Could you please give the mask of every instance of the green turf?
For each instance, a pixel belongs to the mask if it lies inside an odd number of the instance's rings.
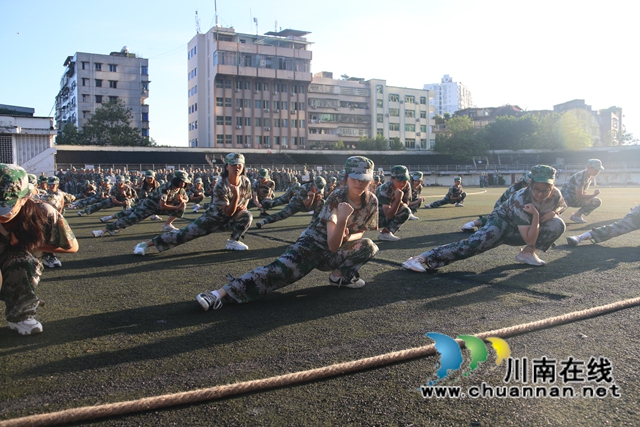
[[[24,338],[2,326],[0,334],[0,420],[75,407],[147,397],[284,374],[428,344],[425,333],[432,331],[455,336],[505,327],[638,296],[640,257],[638,231],[598,245],[567,246],[564,237],[557,241],[557,247],[540,256],[549,263],[541,269],[514,263],[515,247],[504,246],[443,268],[436,274],[420,274],[402,270],[399,265],[404,260],[434,246],[465,238],[461,225],[489,211],[503,189],[469,188],[464,209],[451,206],[417,212],[420,221],[410,221],[398,232],[399,242],[378,242],[380,253],[360,271],[368,286],[358,290],[329,288],[326,273],[315,271],[297,283],[249,304],[224,307],[218,311],[202,313],[194,299],[197,293],[224,285],[226,273],[237,276],[280,255],[307,225],[311,217],[302,214],[259,230],[254,227],[246,234],[247,252],[228,252],[223,249],[228,233],[214,233],[159,255],[151,249],[145,258],[131,255],[134,245],[157,234],[163,223],[147,221],[112,236],[94,239],[89,232],[100,227],[101,212],[79,219],[72,210],[67,217],[81,245],[78,254],[60,255],[63,268],[45,271],[38,294],[47,304],[37,312],[45,333]],[[635,328],[640,317],[640,310],[636,308],[507,339],[514,356],[588,359],[595,354],[610,358],[614,366],[614,377],[622,392],[621,399],[422,399],[416,389],[435,376],[437,357],[430,357],[331,379],[194,405],[94,421],[99,425],[401,425],[637,425],[639,352]],[[588,217],[589,224],[568,224],[566,236],[614,221],[640,202],[638,188],[602,188],[603,206]],[[505,366],[495,367],[493,356],[468,378],[452,374],[446,385],[501,384]],[[430,202],[446,191],[442,187],[424,189]],[[199,216],[189,212],[178,226]],[[366,236],[376,240],[377,233],[369,232]]]

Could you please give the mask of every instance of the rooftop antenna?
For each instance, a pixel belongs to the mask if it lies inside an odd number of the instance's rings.
[[[259,32],[258,29],[258,18],[256,17],[254,17],[253,20],[256,26],[256,34],[257,36]]]
[[[217,0],[214,0],[215,18],[215,26],[217,27],[219,26],[218,22],[217,5]]]
[[[275,32],[278,32],[278,24],[279,24],[277,20],[275,22]]]
[[[200,21],[198,16],[198,12],[196,9],[195,16],[195,25],[197,34],[199,34],[201,33],[200,26]]]

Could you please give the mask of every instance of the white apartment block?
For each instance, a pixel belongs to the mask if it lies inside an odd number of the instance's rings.
[[[73,56],[68,56],[63,65],[67,67],[60,81],[60,91],[56,97],[56,110],[55,117],[57,129],[63,129],[67,123],[73,123],[80,129],[102,103],[106,103],[112,100],[122,100],[127,108],[131,110],[133,115],[131,126],[140,129],[142,136],[149,136],[149,107],[146,103],[149,93],[148,59],[139,58],[125,47],[119,52],[113,52],[107,55],[78,52]]]
[[[307,89],[311,80],[310,64],[312,56],[306,36],[308,32],[288,29],[263,35],[237,33],[234,29],[216,26],[204,34],[197,33],[188,44],[188,138],[190,147],[249,148],[262,148],[266,150],[303,149],[307,147]]]
[[[433,106],[435,107],[434,114],[442,116],[446,113],[452,115],[459,110],[469,108],[473,106],[472,97],[471,93],[466,86],[459,82],[454,82],[448,74],[443,76],[440,84],[425,84],[423,88],[434,92]]]
[[[375,138],[380,135],[389,140],[397,139],[409,150],[432,149],[435,143],[435,137],[433,133],[433,120],[428,117],[433,109],[429,104],[432,94],[425,90],[387,86],[385,80],[376,79],[368,80],[354,78],[338,80],[328,71],[315,74],[308,90],[308,148],[331,149],[337,141],[343,141],[348,148],[353,148],[361,137]]]

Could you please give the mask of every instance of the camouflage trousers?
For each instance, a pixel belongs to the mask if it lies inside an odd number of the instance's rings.
[[[86,206],[98,203],[103,200],[108,200],[106,199],[102,199],[100,195],[96,195],[96,196],[91,197],[74,202],[75,203],[72,204],[78,208],[82,208]]]
[[[640,205],[635,207],[620,220],[611,224],[596,228],[591,231],[592,239],[596,244],[624,234],[640,229]]]
[[[397,232],[401,227],[403,225],[408,221],[411,214],[411,210],[407,207],[401,206],[398,210],[395,216],[391,219],[387,219],[384,213],[380,212],[378,222],[379,229],[385,228],[389,231],[393,233]]]
[[[38,286],[43,267],[39,260],[30,253],[7,248],[4,253],[0,256],[0,266],[2,273],[2,281],[0,291],[0,300],[4,300],[6,307],[5,313],[7,321],[15,323],[25,320],[29,317],[35,315],[39,303],[39,299],[35,293],[35,288]]]
[[[152,239],[158,251],[162,252],[195,239],[212,233],[219,230],[231,231],[231,239],[236,240],[240,240],[241,236],[250,228],[253,218],[251,213],[246,210],[239,210],[231,218],[221,218],[212,214],[208,209],[202,216],[181,229],[171,231],[157,236]]]
[[[293,198],[282,210],[274,214],[268,216],[262,219],[263,224],[268,224],[280,221],[292,216],[299,212],[308,212],[313,210],[312,220],[316,218],[324,205],[324,199],[317,200],[307,209],[300,198]]]
[[[112,207],[119,206],[114,204],[110,197],[98,203],[93,204],[89,206],[85,209],[85,214],[89,215],[100,210],[107,209]],[[131,205],[131,200],[127,198],[125,205],[122,206],[123,210],[129,209]]]
[[[285,196],[287,195],[285,194],[282,195],[273,199],[267,199],[263,200],[262,204],[265,210],[288,203],[289,201]]]
[[[263,207],[259,209],[261,210],[265,210],[265,212],[268,208],[267,206],[271,204],[272,200],[268,198],[266,198],[261,201],[259,199],[259,202],[262,206]],[[247,209],[257,207],[253,199],[250,199],[247,205]]]
[[[459,260],[465,259],[474,256],[501,245],[520,246],[525,244],[517,226],[512,225],[496,215],[492,214],[488,217],[487,224],[474,233],[467,239],[437,247],[422,254],[431,268],[438,268]],[[540,225],[538,238],[535,245],[538,250],[545,251],[564,233],[566,227],[564,221],[558,217],[554,218]]]
[[[428,205],[432,207],[430,208],[436,208],[446,204],[448,204],[463,203],[465,198],[466,198],[466,194],[467,193],[463,192],[461,194],[461,198],[456,201],[452,201],[449,197],[444,197],[443,199],[436,201],[435,201]]]
[[[351,280],[361,267],[376,255],[378,248],[370,239],[365,238],[345,243],[334,253],[319,247],[302,236],[298,241],[288,248],[283,255],[268,265],[257,268],[232,281],[223,287],[233,300],[243,303],[255,300],[268,293],[294,283],[315,269],[322,271],[328,271],[339,270],[345,279]]]
[[[581,199],[565,198],[565,201],[569,207],[581,207],[575,214],[581,215],[588,216],[591,212],[600,207],[602,203],[601,199],[595,197],[588,199]]]
[[[155,214],[160,215],[167,215],[180,218],[184,215],[184,210],[169,211],[167,210],[161,210],[159,203],[156,202],[150,199],[146,199],[141,203],[136,205],[130,209],[123,212],[123,216],[119,218],[114,222],[109,224],[105,227],[108,231],[114,231],[125,228],[138,223],[150,216]]]

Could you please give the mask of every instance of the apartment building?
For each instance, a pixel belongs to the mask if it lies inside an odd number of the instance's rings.
[[[340,140],[349,148],[354,148],[361,137],[375,138],[378,134],[389,140],[397,139],[409,150],[418,149],[432,149],[435,141],[433,134],[433,120],[429,118],[429,112],[434,109],[428,103],[433,95],[427,90],[387,86],[386,81],[378,79],[366,80],[360,78],[334,79],[331,72],[323,72],[315,74],[308,90],[308,134],[309,148],[330,149]]]
[[[238,33],[233,29],[215,26],[206,33],[197,33],[188,44],[188,135],[190,147],[247,148],[263,148],[268,150],[299,149],[307,148],[307,89],[312,78],[310,68],[312,53],[309,49],[310,43],[305,37],[309,32],[290,29],[271,32],[262,35]]]
[[[442,78],[440,83],[428,84],[423,85],[425,90],[429,90],[434,92],[434,114],[442,116],[446,113],[453,115],[456,111],[469,108],[473,106],[472,97],[471,93],[466,86],[459,82],[455,82],[447,73]]]
[[[91,115],[104,103],[114,100],[121,100],[133,113],[132,127],[138,128],[143,136],[149,136],[149,107],[146,103],[149,93],[149,84],[148,59],[140,58],[125,47],[120,52],[111,52],[109,55],[77,52],[72,56],[67,57],[63,64],[66,68],[60,81],[60,90],[56,98],[55,110],[56,129],[63,129],[67,123],[73,123],[80,129]]]

